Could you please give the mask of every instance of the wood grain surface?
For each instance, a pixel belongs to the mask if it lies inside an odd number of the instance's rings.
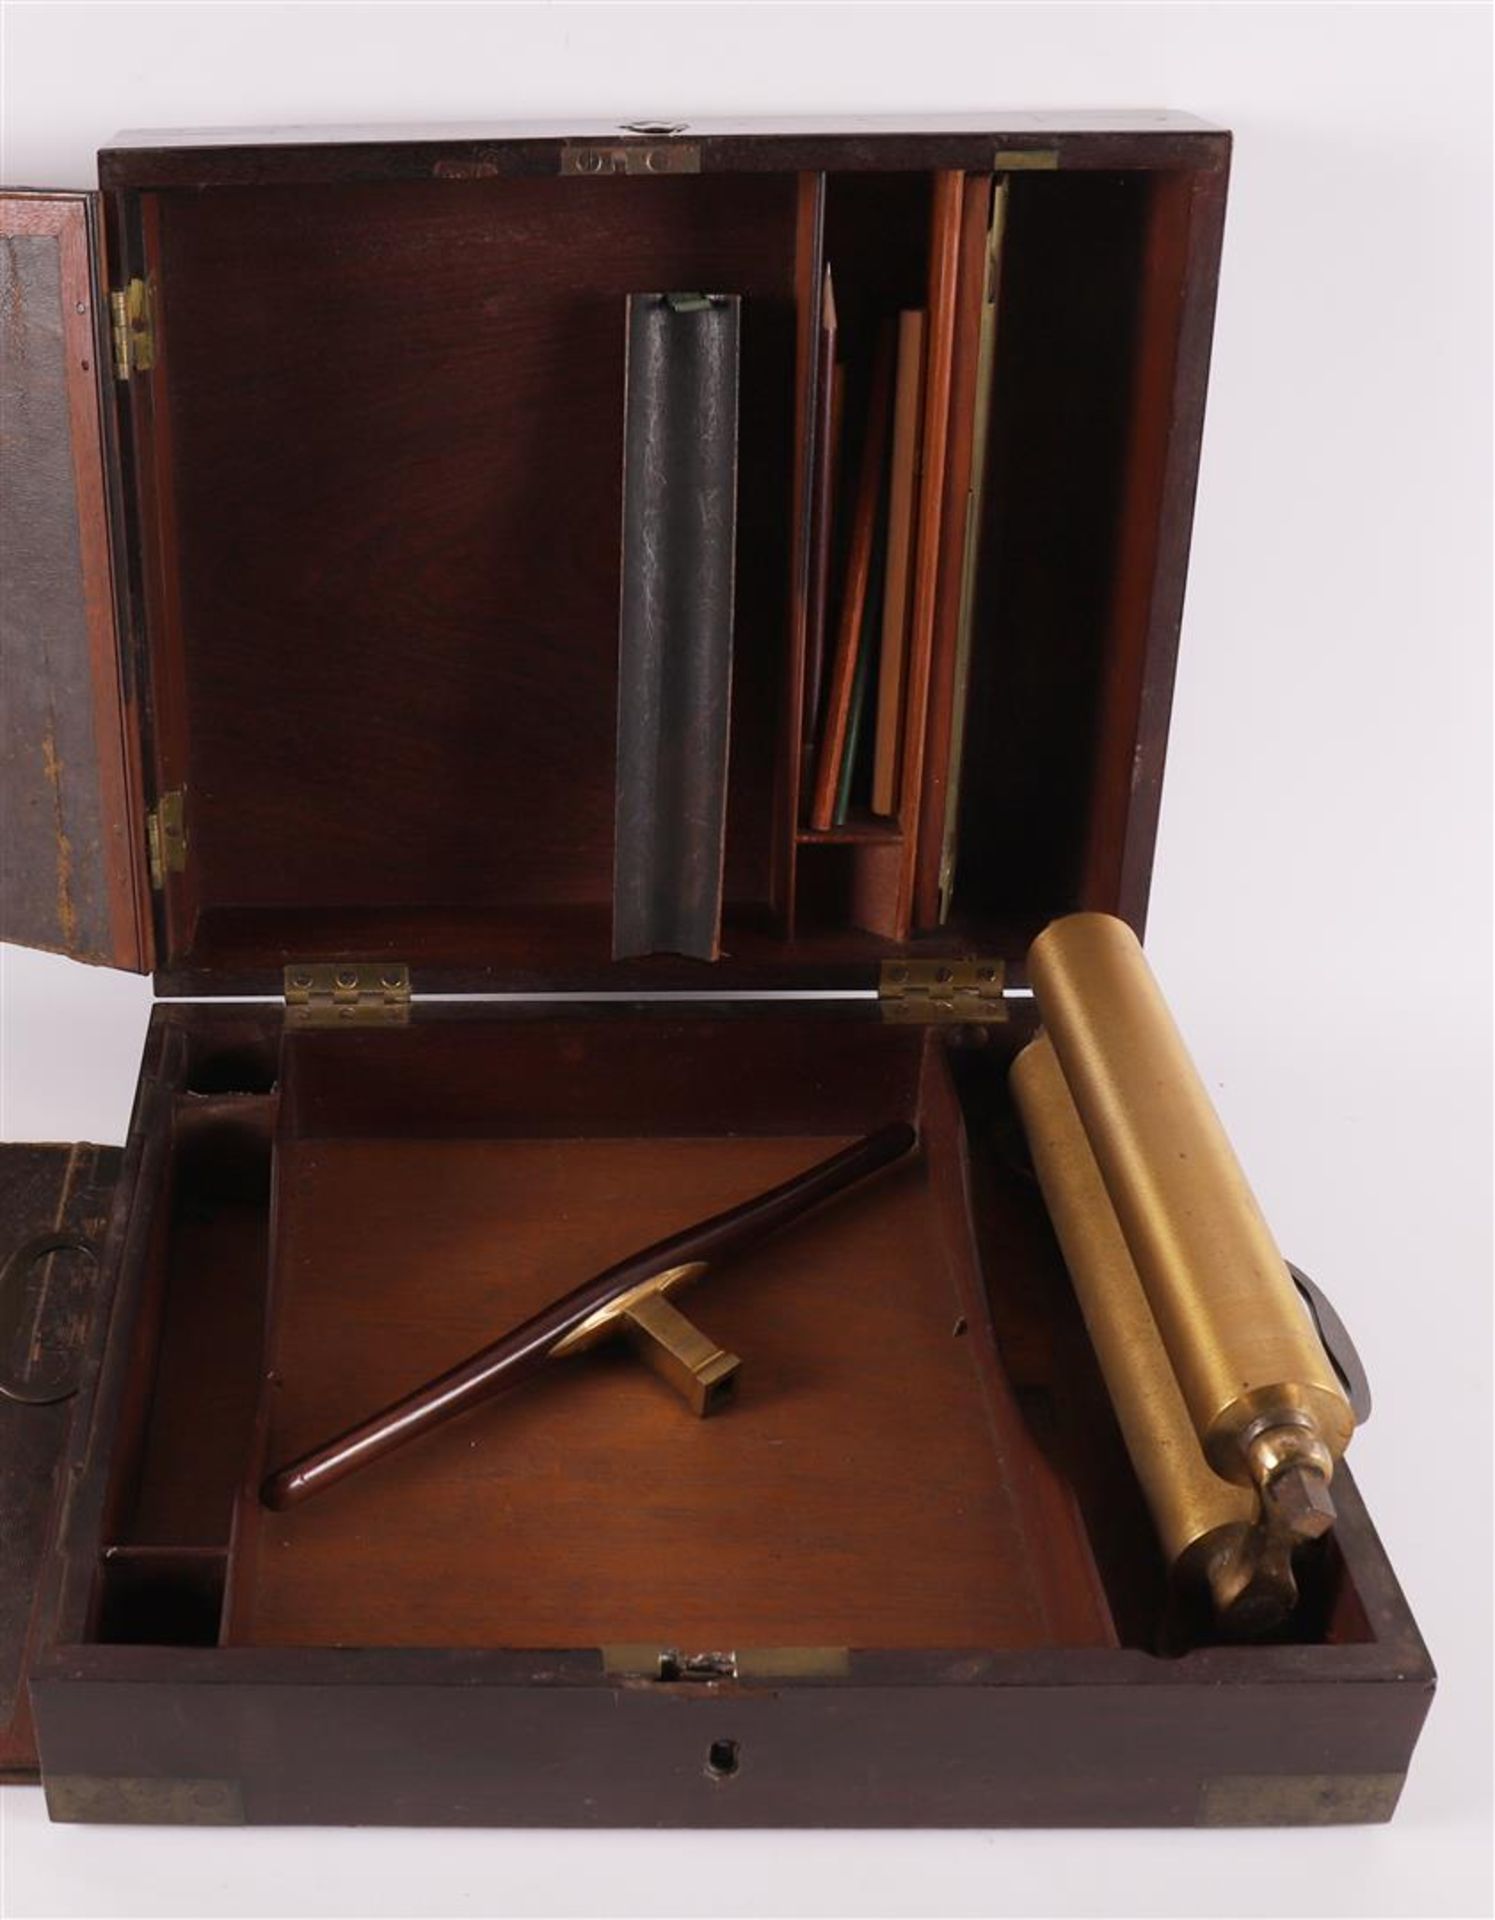
[[[6,1270],[6,1300],[17,1308],[7,1319],[0,1364],[10,1385],[65,1383],[82,1364],[105,1278],[98,1256],[122,1153],[117,1148],[77,1145],[7,1144],[0,1148],[0,1266]],[[35,1778],[36,1755],[26,1680],[38,1637],[37,1604],[54,1541],[62,1465],[75,1411],[71,1396],[30,1404],[0,1394],[0,1747],[0,1780]],[[53,1250],[28,1259],[26,1248],[58,1239],[81,1242],[96,1249],[94,1254]]]
[[[0,545],[5,585],[0,601],[0,742],[0,804],[5,826],[0,859],[0,934],[5,940],[140,971],[150,964],[150,934],[144,894],[144,816],[129,768],[135,714],[121,681],[100,390],[111,379],[93,210],[86,193],[0,194],[0,422],[3,426]]]

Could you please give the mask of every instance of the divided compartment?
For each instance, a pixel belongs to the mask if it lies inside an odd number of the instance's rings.
[[[995,915],[1018,922],[1030,938],[1051,918],[1078,907],[1114,911],[1127,892],[1125,840],[1148,718],[1142,707],[1143,666],[1172,583],[1161,577],[1163,542],[1179,533],[1163,519],[1194,221],[1194,183],[1186,173],[1015,173],[1008,182],[958,830],[953,925],[974,928]]]
[[[97,1587],[95,1637],[101,1643],[211,1647],[220,1645],[228,1566],[227,1550],[201,1547],[112,1546],[105,1549]]]
[[[220,976],[305,955],[391,951],[414,962],[488,968],[609,963],[613,884],[626,300],[642,290],[717,290],[742,298],[735,646],[724,878],[724,938],[775,923],[782,904],[775,837],[782,706],[791,621],[800,175],[765,173],[597,180],[515,177],[144,192],[132,200],[144,266],[157,284],[155,372],[129,396],[144,515],[145,592],[156,691],[155,788],[186,792],[188,860],[166,887],[166,965]]]
[[[228,1018],[217,1041],[188,1049],[181,1090],[173,1102],[166,1176],[155,1204],[132,1340],[129,1388],[112,1469],[93,1607],[93,1636],[105,1642],[217,1645],[240,1481],[260,1394],[260,1362],[269,1260],[269,1225],[276,1094],[269,1092],[199,1094],[190,1090],[195,1080],[262,1078],[275,1043]]]
[[[881,415],[881,500],[863,597],[863,617],[875,624],[882,597],[879,574],[885,563],[888,470],[892,440],[893,333],[899,311],[926,309],[925,368],[929,361],[928,303],[936,176],[924,173],[830,175],[826,184],[822,253],[832,276],[837,323],[836,350],[842,393],[828,559],[816,549],[808,556],[811,575],[824,563],[829,571],[820,672],[807,671],[795,693],[806,751],[796,806],[795,931],[856,928],[896,941],[907,931],[900,908],[904,836],[910,801],[909,782],[902,779],[893,816],[878,816],[856,797],[844,821],[819,829],[810,824],[817,787],[831,779],[824,765],[826,737],[839,713],[848,736],[842,751],[855,757],[859,793],[871,771],[878,706],[875,679],[880,650],[869,636],[871,683],[858,699],[845,676],[845,622],[857,539],[858,506],[864,492],[868,433]],[[861,724],[853,744],[847,700],[861,705]],[[873,389],[880,378],[890,389],[879,406]],[[818,679],[819,699],[809,704]],[[906,694],[914,675],[905,671]]]
[[[1187,172],[1004,172],[989,389],[978,388],[973,364],[987,271],[985,177],[952,175],[953,195],[934,174],[828,176],[823,248],[834,278],[841,355],[848,367],[826,657],[846,580],[849,516],[877,331],[902,307],[926,309],[926,381],[943,340],[939,390],[949,408],[926,416],[920,468],[939,496],[922,502],[918,525],[931,601],[911,610],[898,807],[887,818],[854,806],[843,824],[817,831],[808,821],[815,753],[804,754],[797,813],[794,929],[803,946],[858,928],[883,952],[930,935],[962,950],[1019,954],[1050,917],[1083,906],[1126,910],[1126,826],[1139,728],[1143,662],[1153,637],[1172,386],[1177,378],[1195,199]],[[952,835],[944,834],[963,571],[972,567],[969,660]],[[827,719],[824,701],[802,726],[818,743]],[[937,905],[947,869],[954,905],[942,925]],[[951,476],[964,472],[966,493],[948,498]]]

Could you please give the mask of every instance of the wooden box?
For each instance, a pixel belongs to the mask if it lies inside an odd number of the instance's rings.
[[[1225,1645],[1169,1614],[1158,1550],[1022,1151],[1004,1069],[1033,1026],[1022,955],[1051,916],[1082,906],[1144,921],[1199,450],[1230,138],[1183,116],[1082,114],[919,126],[598,127],[126,139],[100,156],[101,192],[6,196],[6,937],[153,974],[158,989],[126,1148],[5,1148],[3,1764],[67,1820],[611,1825],[1185,1825],[1388,1818],[1434,1685],[1428,1657],[1349,1476],[1292,1626],[1265,1644]],[[953,420],[951,199],[993,174],[1006,185],[1006,223],[975,581],[954,913],[920,918],[921,834],[951,764],[933,739],[946,642],[910,653],[898,807],[815,830],[805,703],[817,577],[817,339],[829,260],[845,351],[860,354],[888,311],[925,307],[930,336],[914,611],[943,634],[958,505],[940,497]],[[611,957],[626,296],[700,287],[741,296],[735,650],[718,959]],[[919,1160],[712,1278],[700,1314],[746,1362],[738,1405],[696,1422],[625,1354],[600,1349],[288,1514],[258,1504],[265,1468],[449,1364],[608,1262],[895,1117],[918,1120]]]

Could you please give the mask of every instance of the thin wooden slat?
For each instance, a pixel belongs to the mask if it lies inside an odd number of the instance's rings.
[[[786,932],[792,929],[796,911],[798,848],[796,836],[803,804],[802,787],[813,746],[803,716],[812,677],[811,661],[816,535],[813,524],[816,467],[821,459],[823,305],[825,174],[816,170],[798,175],[795,205],[794,289],[795,311],[793,533],[790,560],[789,628],[770,867],[770,898],[775,920]]]
[[[877,512],[891,412],[894,340],[889,330],[880,342],[874,371],[863,452],[854,509],[844,591],[817,766],[810,825],[818,831],[829,831],[834,824],[841,763],[846,750],[852,700],[874,554]]]
[[[929,698],[929,726],[918,820],[914,923],[921,930],[937,926],[939,918],[940,872],[945,834],[946,800],[957,684],[956,657],[967,540],[975,536],[968,509],[977,434],[978,369],[993,187],[990,176],[969,176],[963,193],[957,303],[950,401],[951,427],[947,451]]]
[[[944,170],[934,176],[930,250],[923,450],[918,510],[904,731],[905,751],[900,787],[900,815],[904,831],[900,870],[896,938],[906,938],[911,912],[918,842],[918,813],[923,771],[931,657],[939,567],[941,516],[944,502],[945,456],[948,437],[964,174]]]
[[[894,814],[899,753],[899,726],[901,698],[910,645],[910,562],[914,536],[913,510],[920,449],[920,391],[923,368],[925,332],[924,316],[916,310],[900,314],[887,548],[878,681],[876,736],[871,805],[873,813],[886,816]]]
[[[836,359],[838,324],[831,267],[827,263],[822,281],[821,314],[816,356],[815,435],[811,489],[811,572],[802,709],[802,735],[806,757],[813,752],[824,686],[825,646],[829,611],[835,523],[834,500],[841,378]]]

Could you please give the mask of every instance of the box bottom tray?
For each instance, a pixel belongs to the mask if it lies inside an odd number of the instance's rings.
[[[1308,1564],[1300,1615],[1272,1644],[1225,1647],[1173,1600],[1038,1198],[1015,1149],[1003,1070],[1020,1028],[961,1052],[937,1031],[882,1027],[862,1014],[433,1016],[392,1032],[289,1032],[271,1020],[196,1008],[158,1012],[116,1226],[118,1303],[82,1453],[57,1623],[33,1684],[43,1773],[58,1818],[483,1823],[1004,1824],[1386,1818],[1431,1691],[1431,1667],[1347,1475],[1337,1536]],[[262,1473],[453,1363],[624,1253],[788,1177],[862,1132],[899,1116],[918,1123],[921,1154],[705,1278],[687,1309],[745,1364],[736,1404],[700,1422],[621,1346],[578,1356],[287,1514],[268,1513],[255,1497]]]

